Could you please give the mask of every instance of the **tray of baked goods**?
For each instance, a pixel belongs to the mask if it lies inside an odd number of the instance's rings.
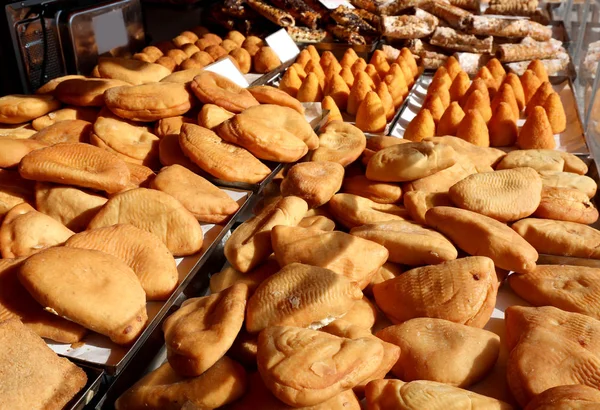
[[[517,146],[524,148],[540,148],[555,149],[576,154],[585,154],[589,153],[574,93],[573,83],[566,77],[549,77],[543,65],[535,59],[521,77],[513,73],[507,73],[497,59],[491,60],[477,73],[472,81],[454,58],[450,58],[434,75],[424,74],[417,83],[391,135],[414,141],[427,137],[450,135],[461,137],[479,145],[487,145],[510,150]]]

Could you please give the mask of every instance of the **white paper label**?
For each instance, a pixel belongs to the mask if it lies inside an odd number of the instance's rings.
[[[319,0],[320,3],[324,5],[327,9],[333,10],[340,6],[344,6],[349,8],[354,9],[354,6],[346,0]]]
[[[299,48],[297,46],[293,40],[289,35],[285,29],[281,29],[265,38],[266,42],[273,50],[277,55],[282,63],[284,63],[295,58],[300,52]]]
[[[128,41],[128,37],[123,17],[123,10],[116,10],[107,13],[99,15],[93,18],[92,22],[98,53],[100,55],[118,47],[126,45]]]
[[[246,88],[249,86],[249,83],[233,62],[231,58],[228,56],[220,60],[205,67],[204,69],[211,72],[218,74],[228,79],[241,87]]]

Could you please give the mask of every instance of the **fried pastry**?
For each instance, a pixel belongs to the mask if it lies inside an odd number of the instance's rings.
[[[50,80],[43,85],[35,91],[35,94],[40,95],[48,94],[52,96],[56,88],[61,82],[71,79],[77,78],[81,79],[86,77],[82,75],[66,75],[64,76],[58,77]]]
[[[334,230],[336,225],[334,221],[325,216],[321,215],[317,215],[313,216],[307,216],[302,219],[297,226],[305,228],[317,229],[323,231],[327,231],[329,232]]]
[[[134,341],[145,326],[147,319],[145,294],[136,275],[125,263],[113,256],[97,251],[63,247],[54,247],[33,255],[26,260],[20,269],[19,276],[20,281],[34,298],[49,311],[108,337],[115,343],[125,345]]]
[[[475,145],[483,147],[489,147],[490,145],[489,131],[485,120],[478,109],[470,109],[466,111],[465,116],[459,125],[456,132],[456,137],[460,138]]]
[[[33,181],[29,181],[21,177],[18,172],[9,170],[0,169],[0,221],[4,217],[6,213],[15,206],[25,202],[34,203],[33,189],[34,185]]]
[[[136,274],[146,294],[147,300],[167,300],[178,284],[178,274],[176,265],[172,255],[167,248],[157,236],[128,224],[116,224],[108,227],[88,230],[73,236],[66,241],[65,246],[83,249],[97,250],[114,256],[127,264]]]
[[[319,83],[319,80],[317,76],[314,72],[310,72],[304,80],[303,80],[301,85],[298,89],[296,97],[299,102],[316,102],[320,101],[323,97],[323,91],[322,87]]]
[[[540,87],[542,83],[540,79],[536,75],[532,70],[526,70],[520,78],[520,80],[524,93],[524,101],[526,106],[527,106],[539,87]]]
[[[10,125],[0,124],[0,138],[28,139],[36,133],[29,123],[24,124]]]
[[[153,171],[149,168],[142,165],[137,164],[129,162],[125,162],[130,171],[130,180],[127,189],[132,189],[142,187],[148,187],[151,181],[156,176]]]
[[[351,309],[355,302],[363,297],[360,287],[349,279],[328,269],[297,263],[293,263],[284,267],[278,272],[265,279],[259,286],[248,302],[246,321],[246,331],[254,333],[271,326],[290,326],[309,327],[317,329],[326,325],[345,314]]]
[[[412,181],[429,176],[450,167],[455,164],[457,159],[453,148],[447,145],[441,144],[435,144],[431,142],[416,142],[404,144],[396,145],[378,151],[370,160],[367,167],[366,174],[367,178],[378,181],[389,182],[397,182]]]
[[[335,162],[321,161],[323,162],[308,162],[296,164],[289,169],[285,177],[281,183],[280,189],[283,196],[296,196],[301,198],[307,202],[309,208],[316,208],[327,203],[341,188],[344,172],[343,166]]]
[[[98,114],[97,110],[93,108],[77,107],[66,107],[61,109],[51,112],[32,121],[31,125],[35,130],[40,131],[58,122],[69,120],[79,120],[92,123],[96,120]]]
[[[115,87],[106,91],[104,95],[104,100],[107,107],[115,114],[122,118],[137,121],[146,122],[150,122],[165,118],[182,115],[189,111],[192,105],[192,96],[188,91],[185,84],[169,82],[159,82],[161,83],[146,84],[131,86]]]
[[[24,156],[35,150],[49,146],[46,143],[29,139],[0,138],[0,168],[12,168],[17,167]]]
[[[369,76],[364,73],[362,70],[358,75],[355,75],[355,80],[348,96],[348,102],[346,112],[351,115],[356,115],[359,107],[361,103],[365,98],[368,93],[373,90],[375,86]],[[360,73],[364,74],[362,77]]]
[[[341,231],[327,232],[299,227],[281,226],[275,226],[271,232],[271,240],[276,259],[281,267],[296,263],[300,263],[328,269],[357,283],[361,289],[365,288],[370,282],[372,276],[386,261],[389,253],[385,247],[356,235],[350,235]]]
[[[0,322],[11,319],[19,319],[30,329],[41,337],[46,338],[62,343],[75,343],[81,341],[87,331],[82,326],[62,318],[47,311],[35,301],[19,281],[18,272],[25,258],[0,260]]]
[[[175,72],[163,78],[160,82],[163,83],[168,82],[175,83],[188,84],[192,82],[195,77],[205,70],[202,68],[190,68]]]
[[[435,136],[436,125],[431,112],[426,108],[420,110],[407,126],[403,138],[415,142],[419,142],[426,138]]]
[[[365,175],[357,175],[344,178],[342,185],[342,192],[364,197],[380,204],[394,204],[400,201],[402,197],[402,191],[401,187],[393,183],[377,182],[369,180]]]
[[[279,89],[287,93],[291,96],[295,98],[297,97],[299,89],[300,89],[303,83],[303,79],[299,77],[298,73],[294,67],[290,67],[286,71],[281,80],[279,85]]]
[[[318,147],[318,139],[312,128],[303,116],[291,108],[268,104],[265,104],[250,108],[226,121],[218,127],[217,132],[222,139],[230,143],[239,145],[245,148],[259,159],[281,162],[295,162],[304,156],[309,150]]]
[[[226,78],[217,74],[208,71],[204,71],[197,75],[191,83],[191,88],[196,97],[203,103],[212,103],[234,113],[238,113],[253,106],[259,105],[259,103],[248,90],[240,87]]]
[[[364,295],[363,298],[355,302],[354,306],[338,321],[343,321],[347,322],[352,326],[358,326],[368,330],[372,328],[376,321],[378,316],[378,311],[375,305]]]
[[[480,147],[472,144],[462,139],[449,136],[442,136],[440,137],[436,137],[428,138],[427,141],[449,145],[462,157],[473,163],[479,172],[485,172],[482,170],[489,170],[489,167],[495,167],[498,162],[507,154],[500,149],[487,147]]]
[[[416,191],[423,191],[429,193],[447,193],[451,186],[468,176],[478,172],[474,164],[469,160],[462,160],[452,166],[427,177],[422,178],[402,185],[403,192]]]
[[[461,208],[482,214],[503,222],[515,221],[532,215],[541,203],[542,181],[538,173],[533,168],[514,168],[508,170],[480,173],[468,176],[450,188],[449,195],[453,203]]]
[[[495,147],[511,146],[515,144],[517,140],[518,128],[514,118],[514,111],[507,102],[501,102],[496,108],[488,125],[490,142],[490,146]]]
[[[319,146],[312,154],[312,161],[328,161],[340,163],[341,165],[346,166],[358,159],[366,147],[366,137],[362,131],[349,123],[334,121],[327,124],[321,131],[319,135]]]
[[[412,269],[395,278],[373,286],[373,292],[377,305],[393,323],[401,323],[417,317],[425,317],[443,319],[470,326],[482,328],[488,321],[495,306],[497,287],[497,280],[493,261],[486,257],[477,256],[448,261],[440,264]]]
[[[546,171],[550,171],[563,172],[565,161],[561,154],[557,151],[551,150],[531,149],[529,150],[517,150],[509,152],[502,160],[497,167],[498,170],[524,167],[532,168],[539,172]]]
[[[592,224],[596,222],[599,216],[598,211],[585,193],[577,189],[571,188],[550,187],[546,186],[542,190],[540,205],[532,215],[538,218],[559,220],[579,223],[582,224]]]
[[[491,218],[471,211],[448,207],[436,207],[426,212],[426,220],[427,224],[445,235],[460,248],[471,255],[486,256],[492,259],[497,267],[504,269],[521,273],[525,273],[535,269],[535,263],[539,256],[536,249],[520,237],[506,225]],[[467,231],[470,235],[464,235]]]
[[[98,69],[100,74],[103,78],[116,79],[121,80],[136,85],[151,83],[156,83],[171,73],[167,68],[157,64],[140,61],[132,59],[120,58],[114,58],[100,57],[98,63]]]
[[[515,122],[519,119],[520,115],[520,110],[517,102],[516,97],[512,88],[509,84],[503,84],[491,102],[491,108],[492,112],[496,112],[498,106],[502,103],[508,104],[514,117],[513,118]]]
[[[130,85],[128,82],[115,79],[99,78],[77,78],[64,81],[58,85],[55,91],[55,95],[57,99],[66,104],[82,107],[102,107],[104,103],[103,93],[107,90],[114,87]]]
[[[253,57],[252,59],[254,70],[258,73],[267,73],[274,70],[282,64],[278,56],[271,47],[263,46],[258,51]]]
[[[7,95],[0,98],[0,124],[19,124],[28,122],[60,108],[60,102],[50,95]]]
[[[351,194],[336,194],[329,202],[328,207],[335,219],[348,228],[351,228],[367,224],[381,222],[391,220],[402,220],[408,216],[407,212],[403,207],[392,204],[381,204],[359,196]]]
[[[377,243],[385,247],[389,252],[388,261],[412,266],[433,265],[457,258],[457,251],[450,241],[437,232],[410,221],[392,220],[362,226],[351,229],[350,234]]]
[[[247,377],[246,372],[240,364],[228,357],[223,357],[209,369],[198,377],[189,378],[178,375],[170,365],[166,363],[144,377],[118,398],[115,403],[115,409],[120,410],[182,410],[182,404],[189,403],[194,408],[218,408],[236,400],[244,394],[247,384]]]
[[[524,410],[541,410],[562,409],[592,409],[600,403],[600,392],[595,388],[583,385],[573,385],[559,386],[551,388],[534,397],[526,406]]]
[[[0,392],[3,407],[10,409],[38,409],[59,410],[65,407],[76,394],[86,386],[87,378],[85,372],[65,358],[58,357],[45,343],[42,339],[33,332],[25,327],[19,320],[14,319],[0,322],[0,342],[3,347],[0,360],[3,364],[3,371],[0,376]]]
[[[572,188],[577,189],[585,193],[589,198],[593,198],[595,196],[597,189],[597,184],[593,179],[584,175],[581,175],[569,172],[541,171],[540,173],[544,187],[551,187]]]
[[[373,296],[372,288],[377,284],[381,283],[387,280],[392,279],[401,274],[402,270],[399,265],[390,262],[386,262],[383,266],[378,269],[371,279],[371,281],[367,287],[363,290],[364,294],[372,298]]]
[[[133,123],[125,121],[110,113],[106,112],[100,114],[93,127],[93,131],[90,137],[90,143],[116,155],[125,161],[147,166],[151,168],[158,168],[158,150],[159,138],[148,131],[146,127],[137,126]]]
[[[42,250],[63,243],[75,233],[73,232],[54,219],[37,211],[27,203],[22,203],[11,209],[5,216],[0,229],[0,251],[3,258],[15,258],[29,256]]]
[[[421,191],[413,191],[405,193],[403,203],[411,219],[420,224],[426,224],[425,216],[427,211],[432,208],[438,206],[452,206],[452,202],[448,194],[440,192],[437,193]]]
[[[146,230],[158,236],[174,256],[183,256],[195,254],[202,248],[203,238],[202,230],[196,219],[178,200],[163,192],[151,189],[137,188],[113,196],[101,209],[89,224],[88,229],[95,229],[122,223],[130,223],[138,228]],[[163,215],[157,219],[156,215]]]
[[[304,114],[304,108],[300,102],[286,93],[276,88],[269,86],[256,86],[248,89],[257,101],[262,104],[266,104],[279,105],[291,108],[297,111],[301,114]]]
[[[184,123],[196,123],[192,118],[181,116],[176,116],[162,119],[156,122],[154,129],[154,134],[161,139],[169,135],[174,135],[178,136]]]
[[[172,196],[181,202],[183,206],[195,216],[200,222],[215,223],[221,223],[227,220],[239,209],[239,205],[223,191],[202,177],[180,165],[173,165],[171,166],[162,168],[158,175],[151,183],[151,188],[159,190]]]
[[[183,304],[180,309],[167,318],[163,325],[167,350],[167,356],[170,366],[180,375],[188,377],[200,376],[222,358],[232,345],[242,326],[248,293],[248,287],[244,284],[237,284],[221,292],[204,297],[187,299]]]
[[[266,279],[280,270],[279,265],[274,257],[271,257],[265,262],[249,272],[243,273],[238,271],[229,265],[219,272],[211,275],[210,280],[210,287],[211,293],[217,293],[229,288],[236,284],[242,283],[248,286],[249,297],[251,296],[259,285]]]
[[[392,370],[395,376],[407,382],[418,380],[429,380],[459,387],[467,387],[483,379],[492,369],[498,359],[500,347],[500,337],[489,331],[468,326],[441,319],[427,318],[415,318],[398,325],[391,326],[377,332],[376,336],[389,343],[399,346],[401,355]],[[457,360],[448,361],[449,356]]]
[[[455,136],[457,133],[458,127],[465,115],[464,111],[462,109],[458,103],[454,100],[444,112],[437,126],[436,131],[436,136]]]
[[[258,369],[267,387],[277,398],[294,407],[317,405],[356,385],[376,371],[383,359],[383,346],[381,342],[371,338],[347,339],[308,329],[289,327],[271,327],[260,333],[258,344]],[[367,361],[356,361],[357,355],[365,355],[371,359]],[[304,380],[302,387],[296,384],[297,377]]]
[[[252,57],[250,53],[246,49],[242,48],[237,48],[229,51],[229,56],[236,62],[239,69],[243,74],[247,74],[251,70],[252,64]]]
[[[356,115],[356,126],[364,132],[379,133],[384,131],[387,123],[386,114],[386,109],[381,100],[375,91],[370,91],[365,97],[365,99],[360,103]]]
[[[263,180],[271,173],[270,169],[245,149],[224,141],[215,133],[209,129],[191,124],[184,124],[179,135],[179,145],[184,154],[196,165],[213,176],[228,181],[257,183]]]
[[[600,259],[600,253],[597,249],[600,244],[600,231],[586,225],[573,222],[550,220],[532,218],[528,218],[519,221],[511,227],[536,249],[539,253],[553,255],[571,256],[583,258]]]
[[[90,134],[92,130],[92,125],[90,122],[74,119],[72,120],[66,120],[55,123],[46,127],[42,130],[33,135],[30,139],[51,145],[62,143],[67,143],[88,142]]]
[[[548,81],[541,83],[534,95],[530,99],[525,110],[525,115],[528,116],[532,114],[533,110],[536,106],[542,106],[546,100],[554,91],[552,84]]]
[[[452,407],[461,408],[469,408],[475,410],[513,410],[512,406],[502,401],[445,384],[423,380],[406,383],[399,380],[382,379],[373,381],[366,386],[366,395],[368,408],[375,410],[385,410],[398,409],[415,410],[424,409],[439,410]]]
[[[230,264],[238,271],[247,272],[257,266],[266,259],[272,253],[271,234],[271,229],[277,225],[295,226],[305,215],[308,209],[307,203],[299,197],[289,196],[280,199],[263,209],[260,213],[241,224],[232,234],[225,245],[224,253]]]
[[[470,87],[470,82],[468,74],[464,71],[460,71],[453,80],[449,90],[451,101],[456,102],[462,101],[463,98],[468,91]]]
[[[553,92],[544,102],[543,107],[546,112],[547,117],[550,123],[553,134],[557,134],[561,133],[565,131],[567,126],[567,121],[565,112],[560,98],[557,93]]]

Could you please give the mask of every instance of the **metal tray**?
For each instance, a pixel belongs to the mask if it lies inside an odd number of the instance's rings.
[[[288,67],[292,65],[296,61],[294,59],[287,62],[280,65],[280,66],[268,73],[262,74],[256,79],[254,74],[248,75],[244,76],[249,80],[250,86],[267,85],[269,81],[273,78],[286,71]]]
[[[557,77],[552,79],[552,81],[555,91],[559,94],[566,112],[567,120],[567,130],[561,134],[555,135],[558,150],[569,152],[575,154],[588,155],[589,151],[575,97],[573,83],[571,79],[567,77]],[[405,130],[409,123],[417,114],[421,108],[427,93],[427,89],[433,77],[430,73],[425,73],[420,78],[407,97],[408,102],[405,106],[391,133],[392,136],[402,138]],[[525,119],[521,118],[518,123],[519,128],[524,124]]]
[[[87,382],[85,386],[65,407],[65,409],[72,410],[81,410],[85,408],[97,394],[100,389],[105,372],[101,370],[82,366],[80,366],[85,372],[87,376]]]
[[[225,225],[202,224],[204,235],[204,242],[202,251],[195,255],[177,259],[180,282],[177,288],[167,301],[154,301],[146,303],[149,317],[147,326],[131,347],[119,346],[113,343],[106,337],[92,332],[85,338],[82,346],[55,343],[47,340],[48,345],[59,355],[67,357],[76,363],[95,368],[104,369],[108,375],[116,375],[123,369],[156,329],[171,308],[179,302],[184,296],[184,291],[213,253],[220,245],[225,236],[237,220],[252,203],[253,193],[248,191],[226,189],[229,195],[238,200],[241,206]]]

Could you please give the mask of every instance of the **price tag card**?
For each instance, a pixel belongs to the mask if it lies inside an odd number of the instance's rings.
[[[301,52],[293,40],[289,35],[285,29],[281,29],[265,38],[265,41],[273,50],[277,55],[282,63],[284,63],[293,59]]]
[[[206,70],[220,75],[228,79],[241,87],[246,88],[249,86],[249,83],[233,62],[231,58],[228,56],[222,59],[221,59],[216,62],[209,65],[204,68]]]
[[[333,10],[340,6],[344,6],[349,8],[354,9],[354,7],[349,1],[345,0],[319,0],[320,3],[324,5],[327,9]]]

